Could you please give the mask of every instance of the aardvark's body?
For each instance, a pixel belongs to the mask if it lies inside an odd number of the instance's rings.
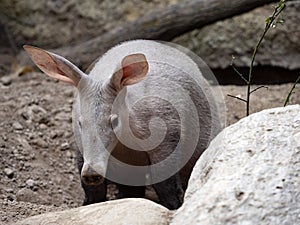
[[[178,208],[182,203],[182,197],[193,166],[211,140],[221,130],[216,106],[209,86],[202,76],[196,64],[185,54],[175,48],[157,42],[144,40],[138,40],[124,43],[113,48],[95,63],[88,76],[67,60],[59,56],[34,47],[24,46],[38,67],[50,76],[72,84],[76,87],[77,92],[73,110],[73,125],[76,141],[79,151],[79,157],[78,164],[81,175],[82,185],[86,195],[84,204],[89,204],[106,200],[106,187],[108,181],[116,183],[119,189],[118,198],[131,197],[144,197],[145,185],[152,184],[160,200],[161,204],[171,209]]]

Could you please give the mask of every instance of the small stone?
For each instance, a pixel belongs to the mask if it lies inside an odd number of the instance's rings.
[[[23,188],[21,189],[17,192],[16,197],[17,201],[29,202],[33,203],[37,203],[39,201],[37,193],[36,193],[33,191],[27,188]]]
[[[45,158],[47,158],[47,151],[46,153],[45,151],[40,154]]]
[[[74,180],[74,175],[70,174],[69,176],[69,180],[72,181]],[[68,187],[73,188],[71,186]]]
[[[8,188],[4,190],[8,193],[13,193],[15,191],[11,188]]]
[[[50,135],[51,139],[54,139],[58,137],[58,135],[56,131],[50,131]]]
[[[47,125],[43,123],[42,122],[39,126],[41,130],[43,130],[47,129]]]
[[[42,139],[40,138],[35,141],[35,142],[38,147],[47,148],[48,147],[48,143]]]
[[[29,115],[27,111],[23,111],[20,113],[20,117],[21,115],[23,119],[29,122],[32,122],[27,120],[31,119],[30,118]]]
[[[38,191],[38,187],[36,186],[35,186],[31,189],[35,192]]]
[[[7,141],[8,139],[6,135],[4,135],[2,136],[3,140],[3,141]]]
[[[38,105],[33,105],[29,108],[31,109],[33,113],[37,114],[38,113],[46,114],[47,112],[44,108]]]
[[[73,133],[71,132],[65,132],[64,136],[65,138],[69,138],[72,137]]]
[[[71,89],[66,89],[64,93],[66,97],[72,97],[73,96],[73,92],[75,92]]]
[[[66,142],[61,144],[61,148],[59,148],[63,151],[69,149],[70,147],[69,143]]]
[[[23,130],[23,126],[18,122],[14,122],[12,125],[15,130]]]
[[[35,154],[33,153],[30,154],[30,159],[33,160],[37,159],[36,158]]]
[[[62,121],[69,121],[70,119],[70,115],[64,112],[60,112],[56,114],[55,119],[55,120]]]
[[[26,184],[29,188],[33,188],[36,184],[36,182],[34,180],[30,179],[29,178],[26,182]]]
[[[9,179],[13,178],[14,174],[14,171],[13,170],[9,168],[5,168],[4,171],[4,172],[8,178],[11,178]]]
[[[14,201],[14,196],[10,195],[8,195],[7,198],[9,201]]]
[[[72,153],[70,151],[66,151],[66,156],[67,158],[71,158],[72,157]]]
[[[12,78],[9,76],[5,76],[1,78],[0,81],[3,85],[7,86],[11,84],[12,82]]]

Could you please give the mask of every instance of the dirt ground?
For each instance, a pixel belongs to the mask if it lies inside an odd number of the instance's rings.
[[[0,173],[0,224],[7,224],[30,216],[47,212],[76,207],[81,205],[83,197],[76,165],[76,153],[71,124],[71,116],[73,97],[73,88],[69,85],[54,81],[40,73],[27,73],[22,76],[7,76],[0,78],[0,148],[1,152]],[[262,89],[254,93],[251,104],[253,113],[268,108],[282,106],[285,98],[292,84],[269,86],[268,89]],[[227,107],[227,124],[232,124],[245,116],[245,104],[227,96],[227,94],[243,97],[247,87],[239,86],[221,86]],[[298,86],[291,100],[291,104],[300,103],[300,91]]]

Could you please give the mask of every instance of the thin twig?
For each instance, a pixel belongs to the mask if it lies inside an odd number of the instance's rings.
[[[248,83],[248,82],[245,78],[241,72],[240,73],[236,67],[235,68],[234,61],[235,57],[233,55],[232,57],[231,64],[230,64],[233,69],[240,77],[247,85]]]
[[[249,70],[248,79],[247,95],[246,102],[246,116],[248,116],[249,115],[250,103],[251,88],[251,84],[253,76],[253,67],[256,55],[261,44],[266,34],[270,28],[272,25],[273,27],[274,22],[276,19],[280,14],[285,7],[285,0],[280,0],[280,2],[276,7],[272,16],[268,17],[264,31],[261,36],[257,44],[254,49],[251,59],[251,62]]]
[[[293,85],[286,98],[284,103],[284,107],[287,105],[290,100],[291,95],[293,94],[293,90],[294,90],[297,84],[300,80],[300,76],[299,76]]]
[[[231,63],[231,66],[233,69],[240,77],[247,85],[248,83],[248,82],[244,77],[242,74],[242,73],[239,72],[233,63]]]
[[[246,100],[242,98],[228,94],[227,95],[227,96],[237,99],[241,101],[246,102]]]
[[[264,85],[260,86],[251,91],[250,94],[251,94],[256,91],[262,88],[264,88],[268,89],[268,87],[266,86],[262,86]]]

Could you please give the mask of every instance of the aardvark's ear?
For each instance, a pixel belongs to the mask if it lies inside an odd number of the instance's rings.
[[[147,75],[149,66],[146,58],[144,54],[139,53],[137,54],[133,54],[125,56],[122,60],[121,65],[122,69],[118,71],[113,74],[111,82],[112,82],[116,90],[120,90],[124,86],[131,85],[136,83],[140,81]]]
[[[86,76],[81,70],[69,61],[61,56],[55,54],[36,47],[31,46],[27,45],[24,45],[23,47],[29,55],[32,60],[36,65],[38,67],[46,74],[49,76],[54,78],[71,84],[75,86],[77,86],[80,79],[84,76]]]

